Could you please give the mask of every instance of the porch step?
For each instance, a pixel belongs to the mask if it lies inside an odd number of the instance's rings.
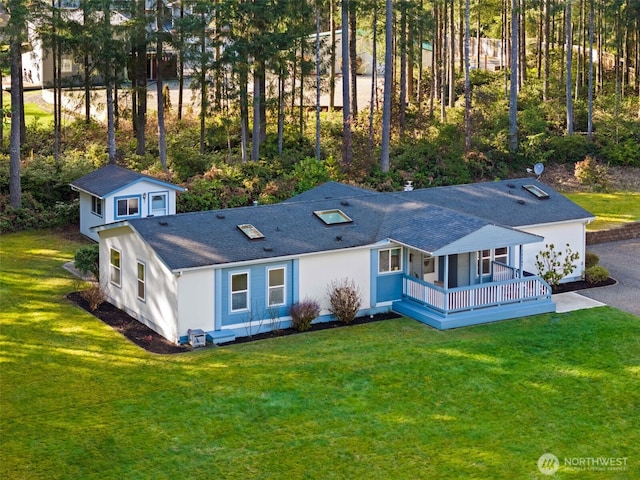
[[[391,309],[395,312],[442,330],[517,318],[528,316],[555,312],[556,306],[551,299],[537,299],[514,304],[496,306],[467,311],[452,313],[445,315],[414,302],[407,300],[394,301]]]
[[[207,334],[211,339],[213,344],[219,344],[234,341],[236,337],[235,332],[228,330],[217,330],[213,331],[208,331]]]

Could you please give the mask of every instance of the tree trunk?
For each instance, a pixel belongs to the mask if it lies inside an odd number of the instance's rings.
[[[329,74],[329,111],[332,112],[335,107],[335,86],[336,72],[335,68],[336,58],[336,47],[335,49],[336,41],[335,14],[334,8],[335,4],[334,0],[330,0],[330,29],[331,43],[329,47],[330,49]]]
[[[10,144],[10,180],[9,184],[10,196],[10,205],[15,208],[20,208],[22,204],[21,179],[21,142],[23,106],[21,99],[22,58],[20,34],[14,33],[10,41],[11,92],[11,121]],[[16,27],[22,29],[20,25]]]
[[[593,54],[594,32],[594,0],[589,0],[589,43],[588,78],[588,114],[587,137],[589,142],[593,142]]]
[[[518,83],[519,77],[518,73],[519,31],[519,11],[518,0],[511,0],[511,61],[510,84],[509,121],[509,150],[514,153],[518,150],[517,106],[518,100]]]
[[[156,21],[157,25],[156,40],[156,61],[157,65],[156,80],[157,110],[158,143],[159,159],[164,171],[168,170],[167,165],[166,136],[164,110],[163,87],[162,68],[163,46],[163,27],[162,22],[163,4],[162,0],[157,0],[156,7]]]
[[[373,35],[372,58],[371,89],[369,113],[368,151],[371,158],[373,157],[374,135],[374,115],[376,107],[377,87],[377,11],[378,5],[377,0],[373,0],[373,10],[372,27]]]
[[[350,102],[349,87],[349,44],[348,21],[348,7],[349,0],[342,0],[341,31],[342,53],[341,65],[342,67],[342,82],[343,104],[343,163],[350,166],[352,151]]]
[[[390,135],[392,88],[393,39],[393,17],[392,0],[386,0],[385,7],[385,19],[386,23],[385,30],[385,60],[384,83],[383,117],[382,122],[381,168],[382,173],[387,173],[390,168]]]
[[[320,41],[320,11],[316,2],[315,9],[316,31],[315,46],[316,62],[315,66],[316,86],[316,110],[315,139],[315,151],[316,161],[320,162],[320,145],[321,123],[320,112],[321,114],[321,107],[320,103],[321,97],[321,73],[320,64],[321,60]]]
[[[470,76],[470,54],[469,50],[470,32],[470,0],[465,0],[464,27],[464,68],[465,112],[465,151],[468,152],[471,148],[471,99]]]
[[[572,28],[571,1],[566,2],[566,82],[566,112],[567,132],[568,136],[573,134],[573,116],[572,85]]]
[[[356,0],[349,0],[349,57],[351,68],[351,74],[350,78],[351,82],[351,118],[352,120],[357,117],[358,111],[357,76],[358,65],[357,46],[357,33],[356,10]]]
[[[400,26],[398,34],[399,39],[400,59],[399,111],[399,119],[400,135],[403,136],[405,128],[406,118],[407,88],[407,50],[408,46],[407,37],[407,14],[406,1],[402,1],[400,11]]]

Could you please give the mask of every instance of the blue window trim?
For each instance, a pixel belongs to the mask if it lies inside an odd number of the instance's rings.
[[[228,287],[229,293],[228,297],[229,305],[229,314],[235,314],[242,313],[250,311],[251,299],[250,290],[251,292],[251,276],[249,270],[243,270],[241,271],[237,271],[229,272],[228,283]],[[233,276],[238,275],[242,275],[247,274],[247,287],[246,294],[247,296],[246,307],[239,309],[233,309]]]
[[[148,210],[147,214],[148,216],[152,215],[152,196],[155,195],[163,194],[164,195],[166,200],[165,209],[165,215],[169,215],[169,193],[168,189],[163,191],[157,191],[149,192],[148,195],[148,200],[147,210]]]
[[[287,266],[284,264],[280,265],[273,265],[266,268],[265,284],[266,292],[265,301],[267,308],[273,308],[282,306],[287,305]],[[269,273],[273,270],[284,270],[283,276],[284,282],[281,287],[278,287],[283,289],[283,301],[284,302],[272,305],[269,305],[269,293],[270,289],[269,280]]]
[[[404,258],[404,249],[399,246],[391,246],[375,250],[376,251],[377,275],[386,275],[402,273],[405,259]],[[398,249],[399,251],[399,267],[397,270],[381,271],[380,258],[380,254],[382,251],[389,250],[389,257],[391,260],[391,251]]]
[[[119,219],[142,218],[142,197],[141,193],[136,195],[130,195],[124,196],[114,197],[114,218]],[[124,215],[122,216],[118,215],[118,201],[126,199],[127,200],[136,198],[138,201],[138,214],[134,215]]]

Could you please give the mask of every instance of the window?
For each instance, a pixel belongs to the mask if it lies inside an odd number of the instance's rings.
[[[477,269],[478,275],[486,275],[490,274],[491,270],[491,250],[484,250],[477,252]]]
[[[331,210],[314,211],[314,214],[324,222],[325,224],[330,225],[352,222],[352,219],[339,209],[333,209]]]
[[[389,249],[379,250],[379,273],[383,273],[401,270],[401,248],[393,248]]]
[[[146,265],[138,260],[137,265],[137,298],[143,301],[145,300],[146,286]]]
[[[140,212],[139,207],[139,197],[130,197],[128,198],[123,198],[117,199],[117,217],[125,217],[138,216]]]
[[[248,288],[249,284],[249,274],[246,272],[243,273],[231,274],[231,312],[248,310],[249,300],[249,292]]]
[[[495,249],[494,256],[494,261],[500,263],[507,265],[508,263],[508,247],[503,247]]]
[[[526,190],[534,196],[539,199],[547,199],[549,198],[549,194],[540,188],[534,185],[523,185],[523,187],[522,188]]]
[[[285,304],[285,268],[278,268],[268,269],[268,306],[271,307]]]
[[[167,214],[167,197],[168,197],[166,193],[156,193],[154,194],[150,194],[150,214],[154,216],[162,216]]]
[[[92,203],[91,212],[96,215],[100,217],[102,217],[102,199],[98,197],[92,195],[91,200],[92,198]]]
[[[65,73],[69,73],[73,71],[73,63],[71,59],[62,59],[61,72]]]
[[[423,259],[423,273],[425,274],[434,273],[435,269],[435,261],[433,257],[425,254],[424,258]]]
[[[115,249],[111,248],[110,251],[110,279],[111,283],[119,287],[121,286],[121,255],[119,251]]]
[[[237,225],[237,226],[248,238],[253,240],[255,239],[259,239],[264,238],[264,235],[254,226],[250,224],[240,224],[242,225]]]

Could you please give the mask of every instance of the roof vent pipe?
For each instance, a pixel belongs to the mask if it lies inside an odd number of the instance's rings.
[[[253,206],[256,207],[254,206],[258,206],[258,201],[256,200],[253,201]]]

